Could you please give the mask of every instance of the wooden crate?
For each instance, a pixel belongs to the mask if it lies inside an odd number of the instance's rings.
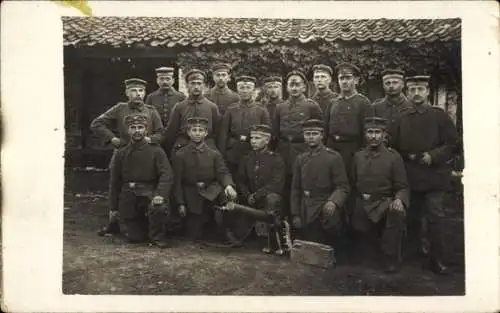
[[[313,266],[324,268],[330,268],[335,266],[335,254],[334,250],[331,246],[318,243],[314,242],[299,240],[294,240],[292,246],[290,257],[292,261]]]

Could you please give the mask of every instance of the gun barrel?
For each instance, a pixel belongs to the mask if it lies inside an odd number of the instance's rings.
[[[251,207],[235,203],[232,203],[231,205],[233,209],[231,211],[240,213],[251,217],[256,220],[271,223],[275,222],[274,221],[274,215],[265,211],[261,210],[255,209]]]

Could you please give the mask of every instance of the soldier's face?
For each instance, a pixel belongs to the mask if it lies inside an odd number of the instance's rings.
[[[280,83],[276,82],[270,82],[272,83],[267,83],[265,86],[266,92],[269,98],[274,99],[280,98],[282,90],[282,86]]]
[[[338,77],[339,87],[341,91],[348,92],[354,91],[360,79],[356,77],[352,74],[342,73],[338,75]]]
[[[398,78],[387,78],[383,80],[383,87],[387,95],[400,95],[404,86],[403,80]]]
[[[145,88],[143,87],[130,87],[126,89],[126,94],[129,100],[129,101],[134,102],[142,101],[144,99],[145,95]]]
[[[317,89],[318,89],[322,90],[328,88],[332,80],[330,75],[328,73],[320,71],[318,71],[314,73],[313,78],[313,82]]]
[[[230,76],[228,72],[226,71],[216,71],[213,75],[213,79],[215,83],[217,86],[222,87],[226,86],[230,79]]]
[[[196,143],[201,143],[205,138],[208,134],[208,131],[205,127],[201,126],[192,126],[188,129],[187,133],[189,137],[191,140],[192,141]]]
[[[174,82],[172,75],[162,75],[157,77],[157,83],[160,88],[168,88],[172,86]]]
[[[407,87],[407,96],[410,101],[416,104],[422,104],[426,102],[428,98],[429,94],[429,89],[427,85],[425,84],[409,84]]]
[[[253,131],[250,135],[250,143],[254,151],[259,151],[267,147],[268,144],[270,139],[270,136],[268,136],[258,133],[253,133]]]
[[[319,130],[304,130],[303,134],[304,136],[305,143],[310,147],[316,147],[322,142],[323,138],[323,132]]]
[[[203,80],[201,80],[193,79],[188,82],[188,93],[191,95],[196,96],[200,96],[202,93],[204,89],[204,84]]]
[[[240,96],[241,99],[244,100],[249,100],[253,97],[255,89],[255,84],[251,82],[240,82],[238,83],[237,84],[237,91]]]
[[[292,76],[288,79],[287,86],[287,90],[291,97],[297,97],[301,95],[305,92],[305,84],[301,77],[299,76]]]
[[[135,141],[140,141],[145,137],[146,133],[146,129],[145,125],[141,124],[130,124],[128,128],[128,133],[131,139]]]
[[[365,135],[367,142],[368,145],[372,147],[376,147],[380,145],[383,141],[384,139],[385,133],[382,129],[378,128],[369,128],[365,130]]]

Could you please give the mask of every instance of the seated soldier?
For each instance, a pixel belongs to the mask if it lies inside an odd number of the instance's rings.
[[[215,149],[210,147],[205,143],[205,139],[208,133],[208,119],[196,117],[192,117],[187,120],[187,134],[190,139],[190,143],[177,151],[173,161],[175,174],[175,200],[178,206],[179,214],[186,219],[186,228],[188,236],[197,241],[202,239],[207,234],[205,230],[208,223],[214,216],[214,209],[213,205],[219,203],[224,196],[230,199],[235,199],[237,195],[231,175],[220,153]]]
[[[283,160],[280,155],[269,150],[268,147],[272,133],[272,128],[267,125],[253,125],[250,129],[250,143],[253,151],[246,155],[239,164],[238,177],[238,185],[241,191],[244,201],[250,206],[277,214],[277,216],[281,215],[281,204],[285,178],[285,169]],[[263,252],[270,253],[274,251],[278,254],[283,254],[276,231],[273,225],[263,222],[252,222],[250,227],[255,226],[255,231],[258,237],[267,237],[267,246],[263,248]]]
[[[377,117],[365,118],[365,135],[367,142],[367,147],[354,155],[352,174],[356,191],[356,204],[354,208],[352,224],[355,230],[366,233],[371,237],[375,231],[383,231],[380,239],[381,247],[384,253],[385,271],[390,272],[395,272],[399,270],[401,261],[401,247],[405,221],[405,209],[408,205],[409,199],[409,188],[404,164],[400,155],[394,150],[385,146],[384,141],[386,134],[388,123],[386,119]]]
[[[125,117],[125,123],[131,140],[126,146],[118,149],[110,167],[110,193],[109,198],[111,212],[118,212],[125,228],[126,236],[131,243],[145,242],[148,237],[151,243],[161,248],[167,247],[164,241],[165,223],[165,218],[168,207],[168,201],[173,181],[173,175],[171,166],[163,149],[157,144],[151,144],[145,139],[148,122],[148,116],[140,113],[135,113]]]

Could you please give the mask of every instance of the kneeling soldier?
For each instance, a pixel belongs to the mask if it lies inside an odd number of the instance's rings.
[[[250,142],[253,151],[242,159],[239,166],[238,183],[244,200],[249,206],[258,208],[275,214],[279,216],[283,212],[280,212],[285,179],[285,169],[283,160],[280,155],[269,150],[268,147],[272,133],[271,127],[267,125],[253,125],[250,130]],[[270,253],[275,250],[278,255],[283,253],[279,248],[279,244],[276,240],[276,233],[274,229],[269,229],[271,225],[263,222],[257,222],[255,225],[255,232],[260,237],[267,237],[267,246],[262,251],[266,253]]]
[[[163,149],[157,144],[150,144],[145,140],[148,117],[139,113],[125,116],[125,123],[128,127],[128,133],[131,139],[127,146],[118,149],[112,161],[110,169],[110,208],[112,212],[118,211],[126,230],[126,235],[129,241],[135,243],[144,242],[149,237],[152,243],[161,248],[167,247],[164,241],[165,219],[168,208],[168,201],[173,181],[173,175],[171,166]]]
[[[294,227],[299,229],[299,234],[304,240],[333,245],[335,237],[339,235],[341,224],[341,212],[350,190],[349,183],[341,155],[337,152],[324,146],[322,142],[324,133],[323,128],[325,123],[321,120],[309,120],[303,123],[303,135],[309,150],[298,156],[294,164],[291,195],[291,209]]]
[[[359,231],[367,233],[382,228],[381,247],[384,254],[385,267],[386,272],[395,272],[399,270],[401,259],[401,247],[403,234],[405,227],[405,211],[409,203],[409,188],[404,164],[400,155],[394,150],[385,146],[384,140],[389,122],[385,118],[374,117],[365,119],[365,135],[367,142],[367,147],[354,155],[352,174],[354,185],[356,189],[356,203],[353,214],[353,228]]]
[[[177,151],[174,161],[175,181],[175,200],[178,206],[179,213],[182,217],[186,217],[186,225],[188,236],[195,240],[201,240],[205,234],[204,229],[214,215],[213,205],[220,201],[221,197],[225,196],[230,199],[235,199],[237,196],[232,178],[221,154],[215,149],[210,147],[205,141],[208,131],[208,119],[204,118],[192,117],[187,120],[187,134],[190,139],[190,143]]]

